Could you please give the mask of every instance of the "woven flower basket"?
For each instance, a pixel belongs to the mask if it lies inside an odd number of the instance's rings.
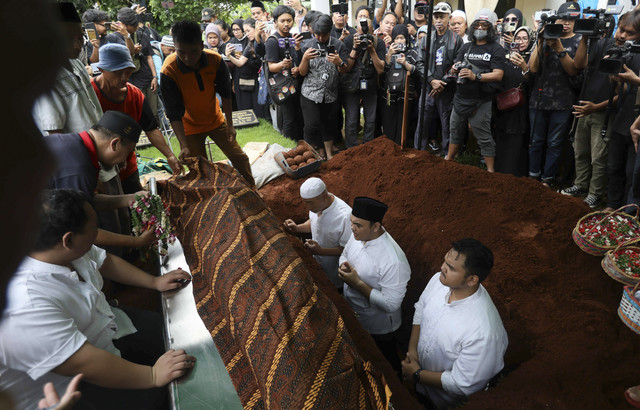
[[[623,293],[618,312],[618,314],[623,323],[633,331],[638,334],[640,334],[640,305],[638,300],[634,297],[640,283],[639,281],[633,288],[630,286],[624,286]]]
[[[637,270],[628,270],[624,269],[619,265],[622,261],[621,258],[636,259],[640,256],[640,247],[634,246],[628,246],[640,241],[640,238],[636,238],[619,245],[616,249],[607,252],[601,263],[603,270],[613,279],[626,285],[633,286],[640,282],[640,276],[637,276]],[[635,267],[633,263],[629,263],[634,267]]]
[[[573,231],[572,236],[575,243],[584,251],[592,255],[599,256],[604,255],[607,251],[615,249],[621,243],[640,237],[640,224],[637,217],[640,213],[640,208],[634,204],[630,204],[622,207],[615,211],[609,213],[600,211],[587,214],[578,221]],[[626,223],[630,225],[631,229],[628,235],[611,238],[607,238],[610,233],[606,228],[602,229],[602,224],[606,221],[612,220],[614,218],[622,218]],[[628,207],[635,207],[637,212],[635,218],[619,211]],[[596,223],[589,227],[585,227],[594,216],[601,216],[600,220]],[[609,241],[609,244],[598,243],[598,238]]]

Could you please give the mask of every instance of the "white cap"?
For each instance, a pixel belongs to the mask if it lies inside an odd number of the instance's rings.
[[[316,177],[311,177],[306,180],[300,187],[300,194],[301,198],[306,199],[311,199],[315,198],[319,196],[326,191],[326,186],[324,182],[320,179]]]
[[[464,11],[460,10],[456,10],[451,14],[451,18],[458,17],[462,17],[465,21],[466,23],[466,14]]]

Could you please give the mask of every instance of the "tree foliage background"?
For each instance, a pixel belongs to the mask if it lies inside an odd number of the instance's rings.
[[[162,0],[150,0],[135,2],[124,0],[104,0],[100,1],[90,0],[71,0],[76,6],[80,14],[90,8],[97,8],[107,12],[112,20],[116,19],[118,10],[123,7],[130,7],[134,4],[146,4],[147,12],[153,13],[154,21],[151,26],[163,34],[167,34],[172,22],[185,19],[193,20],[199,22],[201,17],[201,12],[203,8],[208,7],[214,9],[219,18],[230,24],[234,19],[251,17],[250,9],[251,1],[247,0],[225,0],[224,2],[208,0],[173,0],[174,7],[168,10],[162,8]],[[267,11],[270,12],[279,4],[263,0]]]

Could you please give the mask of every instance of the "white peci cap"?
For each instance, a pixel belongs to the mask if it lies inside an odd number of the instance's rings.
[[[301,198],[306,199],[311,199],[315,198],[319,196],[326,191],[326,186],[324,182],[320,179],[316,177],[311,177],[306,180],[300,187],[300,194]]]

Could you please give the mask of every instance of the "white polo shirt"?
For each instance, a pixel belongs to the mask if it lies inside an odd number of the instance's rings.
[[[350,216],[352,211],[351,207],[338,197],[334,195],[334,199],[329,207],[318,214],[310,211],[309,216],[312,238],[321,246],[326,248],[339,246],[344,247],[348,242],[352,234],[350,226]],[[339,256],[334,256],[314,255],[314,257],[322,267],[333,284],[337,287],[341,288],[343,284],[342,280],[338,277]]]
[[[341,256],[339,262],[341,264],[346,261],[357,271],[360,279],[373,288],[368,301],[362,294],[345,283],[343,295],[350,304],[363,327],[371,334],[386,334],[397,330],[401,324],[401,306],[411,273],[409,264],[403,251],[386,231],[381,236],[371,241],[366,242],[355,240],[352,235]]]
[[[112,340],[135,332],[135,328],[124,312],[110,307],[102,291],[103,280],[98,270],[106,258],[106,251],[93,246],[87,254],[71,263],[75,271],[63,266],[45,263],[29,257],[25,258],[8,287],[7,294],[7,307],[0,323],[0,389],[10,391],[19,409],[35,409],[42,394],[44,383],[51,381],[59,393],[63,393],[70,379],[50,372],[77,352],[85,342],[120,356]]]
[[[502,369],[504,364],[503,358],[508,344],[508,337],[498,312],[485,288],[481,285],[475,293],[463,299],[449,303],[451,289],[440,282],[440,272],[432,277],[415,306],[413,325],[421,325],[417,350],[420,366],[428,371],[443,372],[441,379],[443,389],[418,384],[415,390],[429,397],[439,408],[455,407],[467,396],[485,388],[490,379]]]

